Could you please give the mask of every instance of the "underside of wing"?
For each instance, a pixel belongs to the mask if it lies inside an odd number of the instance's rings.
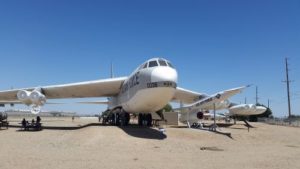
[[[126,80],[126,77],[123,77],[119,78],[115,78],[100,80],[91,81],[75,83],[66,84],[41,87],[37,87],[43,95],[45,95],[46,99],[50,99],[71,98],[76,98],[99,97],[106,97],[113,96],[117,95],[120,91],[122,83]],[[18,101],[17,93],[22,90],[28,91],[30,92],[36,89],[37,88],[25,88],[23,89],[17,89],[4,91],[0,91],[0,100],[4,103],[13,103],[14,101]]]
[[[208,97],[208,95],[200,93],[199,93],[185,89],[178,87],[177,86],[175,93],[173,100],[173,101],[185,103],[183,104],[190,104],[202,99]]]

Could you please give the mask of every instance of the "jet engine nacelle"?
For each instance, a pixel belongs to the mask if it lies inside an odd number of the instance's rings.
[[[31,92],[24,90],[20,90],[19,92],[18,90],[17,96],[18,100],[27,105],[33,104],[32,103],[32,102],[30,98],[30,96]]]
[[[29,96],[32,103],[32,104],[41,106],[45,104],[46,100],[45,94],[44,96],[41,92],[37,91],[32,91],[34,92],[31,92],[30,96]]]
[[[204,113],[202,112],[198,112],[197,114],[197,118],[201,120],[204,118]]]
[[[32,92],[24,90],[20,90],[19,92],[18,90],[17,96],[18,100],[25,104],[29,106],[30,104],[31,109],[31,113],[36,114],[38,114],[41,110],[41,106],[43,106],[46,102],[46,97],[42,93],[37,90],[32,91]]]

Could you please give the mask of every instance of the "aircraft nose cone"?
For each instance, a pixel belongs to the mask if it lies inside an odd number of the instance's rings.
[[[262,106],[257,106],[257,114],[261,114],[266,112],[267,110],[268,109]]]
[[[168,67],[158,67],[154,69],[151,74],[151,82],[155,82],[168,81],[172,82],[177,83],[177,71],[175,69]]]

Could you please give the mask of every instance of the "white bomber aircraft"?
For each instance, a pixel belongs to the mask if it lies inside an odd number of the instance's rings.
[[[170,62],[162,58],[153,58],[140,65],[130,76],[83,82],[58,85],[33,87],[27,88],[0,91],[0,105],[11,104],[25,104],[31,107],[31,112],[34,114],[40,113],[42,105],[46,104],[48,99],[77,98],[100,97],[108,97],[108,102],[93,102],[96,103],[108,103],[108,109],[112,111],[114,115],[111,120],[116,124],[126,125],[129,121],[129,113],[139,114],[139,124],[151,124],[152,118],[151,114],[161,109],[171,101],[179,101],[187,104],[191,104],[191,107],[196,107],[203,106],[211,108],[213,104],[221,102],[236,94],[241,92],[246,86],[220,92],[211,96],[191,91],[177,87],[177,71]]]

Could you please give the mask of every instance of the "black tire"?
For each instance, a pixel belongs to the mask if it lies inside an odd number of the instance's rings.
[[[115,118],[116,120],[115,124],[116,126],[120,126],[120,117],[119,113],[116,113],[116,118]]]
[[[124,113],[122,113],[119,115],[120,119],[120,126],[126,126],[127,121],[126,117],[126,113],[122,112]]]
[[[150,113],[146,115],[147,119],[146,117],[147,121],[147,126],[150,126],[148,127],[152,126],[152,114]]]
[[[140,113],[139,112],[138,119],[138,125],[141,126],[143,125],[143,115]]]
[[[126,112],[125,115],[125,125],[127,126],[129,124],[130,118],[130,114]]]
[[[109,124],[111,125],[115,125],[115,114],[112,113],[109,118]]]
[[[147,124],[147,118],[146,114],[142,114],[142,126],[144,126],[146,124],[147,126],[146,122]]]
[[[119,126],[125,126],[125,119],[124,114],[120,114],[119,117]]]

